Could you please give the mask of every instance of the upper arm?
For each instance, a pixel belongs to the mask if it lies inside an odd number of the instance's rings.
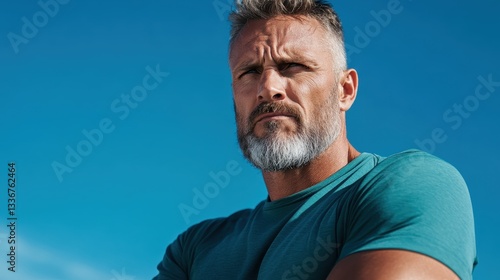
[[[475,264],[475,238],[472,208],[467,187],[461,175],[449,164],[430,155],[420,152],[413,152],[409,155],[401,156],[381,164],[382,170],[366,178],[366,188],[359,190],[348,206],[347,223],[344,240],[338,262],[333,269],[332,275],[361,275],[357,278],[350,277],[347,279],[378,279],[373,277],[363,278],[366,273],[376,275],[382,279],[398,279],[399,273],[407,273],[417,279],[434,279],[451,279],[456,275],[463,279],[471,279],[473,268]],[[394,278],[388,277],[395,274]]]
[[[327,279],[328,280],[397,280],[401,279],[424,280],[439,279],[448,280],[453,280],[458,279],[457,275],[444,265],[437,260],[421,254],[409,251],[399,250],[374,250],[372,251],[365,251],[356,253],[347,257],[338,263],[332,270]]]

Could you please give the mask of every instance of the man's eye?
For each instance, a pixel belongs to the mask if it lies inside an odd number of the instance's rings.
[[[251,70],[247,70],[244,74],[257,73],[258,73],[258,70],[256,69],[249,69]]]
[[[303,67],[303,65],[298,63],[286,63],[282,65],[281,65],[280,69],[281,71],[296,67]]]
[[[240,78],[248,74],[258,74],[259,72],[259,70],[255,68],[254,68],[247,70],[244,72],[239,76]]]

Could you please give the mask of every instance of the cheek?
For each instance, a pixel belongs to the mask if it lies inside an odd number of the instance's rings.
[[[234,97],[234,109],[236,121],[237,126],[238,130],[246,131],[247,129],[248,118],[250,114],[249,108],[247,108],[245,101],[240,99],[235,96]]]
[[[242,96],[235,95],[233,96],[234,100],[234,103],[235,111],[238,115],[239,116],[244,116],[247,114],[248,110],[248,101],[241,97]]]
[[[235,110],[240,117],[247,118],[257,104],[255,104],[256,99],[255,94],[249,87],[240,84],[233,86],[233,98]]]
[[[310,77],[304,77],[303,79],[297,80],[291,85],[290,90],[289,98],[301,105],[307,112],[313,107],[320,105],[324,102],[328,95],[331,94],[332,90],[333,83],[328,83],[327,79],[321,79]]]
[[[309,97],[309,96],[314,97],[323,92],[330,92],[332,87],[334,83],[332,78],[329,77],[323,73],[321,74],[312,73],[309,75],[303,75],[298,78],[291,80],[292,88],[298,92],[302,95]]]

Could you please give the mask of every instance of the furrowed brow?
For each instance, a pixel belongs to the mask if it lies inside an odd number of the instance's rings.
[[[253,61],[246,61],[240,64],[235,68],[235,72],[239,72],[246,71],[248,70],[262,67],[260,63]]]
[[[277,58],[275,61],[279,66],[281,64],[298,63],[313,67],[317,66],[318,64],[315,60],[311,59],[311,58],[300,55],[292,55],[288,57]]]

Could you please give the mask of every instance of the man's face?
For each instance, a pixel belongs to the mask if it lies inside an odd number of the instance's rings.
[[[337,95],[339,91],[338,74],[335,70],[329,33],[314,19],[307,17],[296,18],[280,16],[267,20],[253,20],[247,23],[233,43],[229,60],[232,73],[234,101],[239,143],[245,156],[260,169],[267,171],[279,171],[301,167],[315,158],[333,143],[340,133],[341,120]]]

